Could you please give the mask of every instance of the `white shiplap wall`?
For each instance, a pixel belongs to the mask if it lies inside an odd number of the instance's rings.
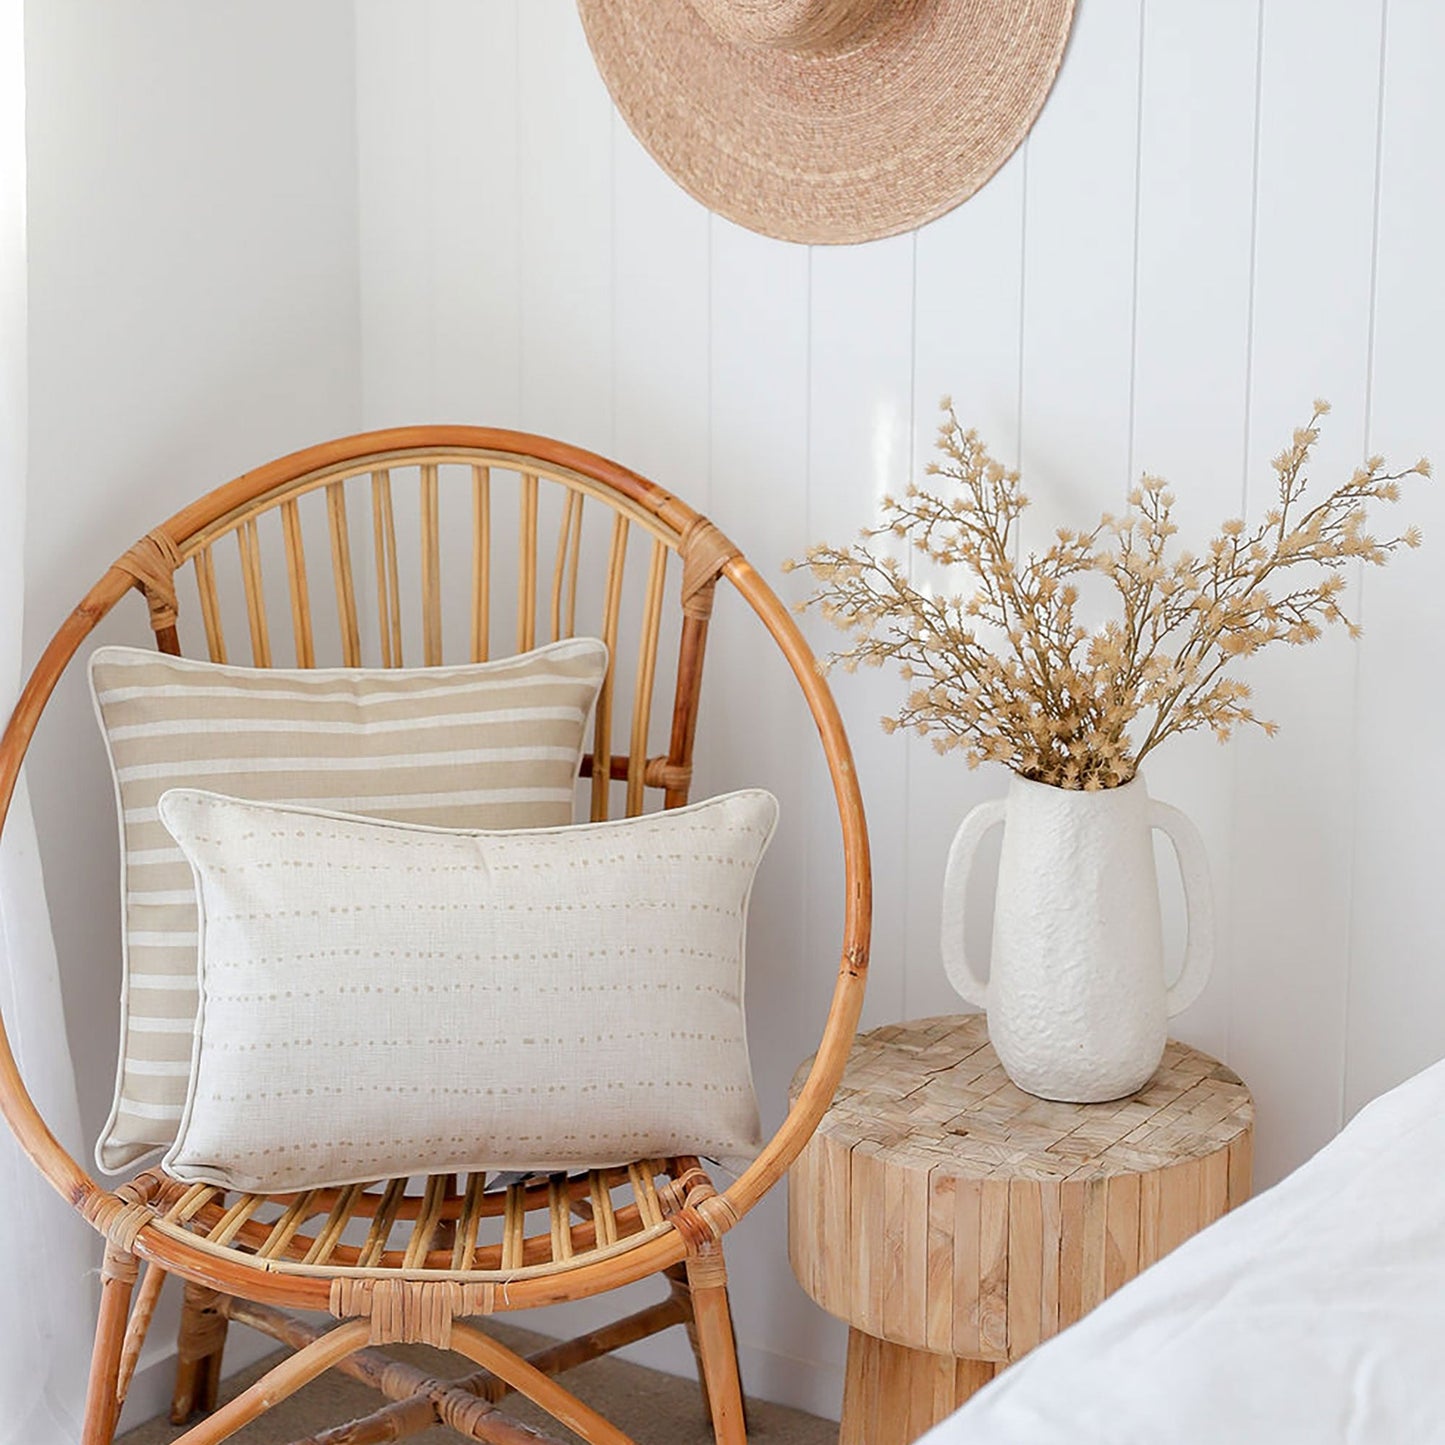
[[[1186,538],[1264,500],[1270,456],[1320,393],[1335,402],[1317,473],[1335,477],[1368,452],[1443,454],[1445,271],[1438,263],[1445,105],[1435,74],[1445,47],[1445,6],[1419,0],[1082,0],[1062,75],[1027,145],[969,203],[915,234],[863,247],[813,250],[763,239],[710,216],[662,175],[611,110],[569,0],[360,0],[309,6],[85,3],[29,6],[32,489],[27,543],[29,654],[122,543],[205,487],[269,456],[357,425],[440,418],[522,425],[612,453],[709,510],[786,593],[778,564],[816,538],[845,538],[926,461],[943,391],[1027,477],[1033,537],[1116,505],[1143,467],[1174,481]],[[1254,676],[1262,710],[1285,724],[1279,740],[1183,741],[1149,765],[1150,789],[1194,816],[1210,846],[1223,924],[1215,981],[1177,1030],[1240,1068],[1260,1099],[1260,1175],[1267,1183],[1316,1148],[1364,1101],[1445,1052],[1445,971],[1434,899],[1445,766],[1437,754],[1445,503],[1428,487],[1409,503],[1428,548],[1366,578],[1354,598],[1368,635],[1262,660]],[[762,782],[782,799],[785,819],[758,889],[750,990],[755,1065],[769,1118],[777,1120],[791,1069],[816,1038],[836,959],[838,859],[822,767],[790,681],[739,616],[720,612],[710,652],[705,787]],[[937,902],[946,845],[965,810],[1005,784],[876,730],[898,684],[875,674],[837,680],[868,796],[879,902],[868,1023],[956,1008],[936,956]],[[103,760],[80,682],[63,690],[31,771],[57,931],[85,1115],[102,1117],[113,1055],[113,917],[67,900],[114,895],[114,842]],[[837,1408],[843,1337],[790,1280],[779,1192],[732,1237],[736,1305],[749,1387],[825,1411]],[[650,1357],[685,1369],[686,1345],[667,1340]],[[1177,886],[1163,885],[1177,936]]]
[[[708,509],[770,576],[812,539],[848,537],[926,460],[943,391],[1026,476],[1032,539],[1116,505],[1144,467],[1173,480],[1187,539],[1267,500],[1270,459],[1319,394],[1334,401],[1315,474],[1335,478],[1372,450],[1402,461],[1443,445],[1445,287],[1436,253],[1445,103],[1431,69],[1445,49],[1445,10],[1428,0],[1082,0],[1059,82],[1027,144],[971,202],[915,234],[855,248],[803,248],[754,236],[708,214],[662,175],[611,109],[569,0],[364,0],[357,6],[364,412],[368,424],[447,418],[524,425],[611,453]],[[1253,1085],[1260,1104],[1259,1177],[1268,1183],[1322,1144],[1362,1102],[1445,1052],[1445,979],[1434,885],[1445,772],[1431,745],[1441,698],[1437,574],[1445,507],[1430,489],[1408,502],[1429,543],[1352,593],[1369,635],[1261,660],[1254,674],[1260,708],[1285,726],[1279,740],[1180,741],[1148,768],[1151,791],[1186,808],[1209,841],[1223,923],[1215,980],[1177,1032],[1227,1057]],[[757,1073],[773,1118],[792,1067],[814,1039],[833,961],[837,863],[823,778],[787,684],[724,619],[710,663],[707,784],[769,783],[788,814],[758,900],[751,988]],[[936,953],[937,896],[947,841],[966,809],[1005,784],[877,731],[898,684],[876,674],[838,680],[868,800],[877,867],[878,922],[867,1022],[954,1008]],[[842,1334],[804,1302],[786,1274],[780,1199],[741,1230],[733,1249],[738,1320],[752,1387],[819,1408],[834,1406]],[[1163,885],[1177,940],[1177,888]]]

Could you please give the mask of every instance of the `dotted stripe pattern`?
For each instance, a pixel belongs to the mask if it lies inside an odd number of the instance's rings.
[[[190,1093],[166,1168],[181,1178],[250,1190],[332,1186],[435,1169],[566,1169],[685,1154],[737,1159],[754,1149],[760,1135],[742,1012],[743,946],[752,876],[776,821],[776,802],[764,792],[739,793],[666,813],[575,828],[486,832],[414,828],[176,790],[162,798],[161,812],[196,870],[201,903],[200,1010]],[[458,999],[452,988],[460,978],[491,985]]]

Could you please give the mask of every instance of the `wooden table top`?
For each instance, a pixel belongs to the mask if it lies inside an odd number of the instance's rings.
[[[1254,1105],[1238,1076],[1199,1050],[1171,1041],[1150,1084],[1123,1100],[1089,1104],[1054,1103],[1024,1093],[1008,1080],[990,1044],[981,1014],[917,1020],[876,1029],[856,1039],[837,1097],[790,1172],[789,1254],[796,1277],[815,1302],[852,1325],[850,1387],[860,1399],[874,1365],[926,1382],[922,1392],[960,1400],[998,1364],[1014,1360],[1077,1319],[1148,1265],[1249,1197]],[[854,1440],[890,1445],[894,1438],[875,1421]]]
[[[932,1018],[883,1026],[857,1038],[836,1097],[817,1132],[844,1149],[865,1140],[881,1147],[894,1167],[936,1168],[960,1178],[1075,1180],[1148,1173],[1217,1153],[1251,1128],[1255,1112],[1249,1092],[1236,1074],[1203,1052],[1171,1039],[1158,1069],[1145,1089],[1117,1101],[1081,1105],[1047,1101],[1023,1092],[1009,1081],[990,1043],[983,1014]],[[796,1090],[808,1070],[805,1062],[793,1083]]]

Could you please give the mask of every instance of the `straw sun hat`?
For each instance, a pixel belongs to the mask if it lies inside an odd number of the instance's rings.
[[[664,170],[706,206],[765,235],[803,242],[856,242],[906,231],[942,214],[974,193],[1018,146],[1034,121],[1057,74],[1072,20],[1074,0],[578,0],[583,23],[603,78],[628,125]]]

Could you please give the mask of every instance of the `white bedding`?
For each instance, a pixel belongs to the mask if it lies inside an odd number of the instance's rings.
[[[1294,1174],[1175,1251],[1074,1326],[1003,1374],[923,1439],[930,1445],[1381,1445],[1434,1445],[1445,1440],[1445,1066],[1443,1061],[1368,1106],[1334,1141]]]

